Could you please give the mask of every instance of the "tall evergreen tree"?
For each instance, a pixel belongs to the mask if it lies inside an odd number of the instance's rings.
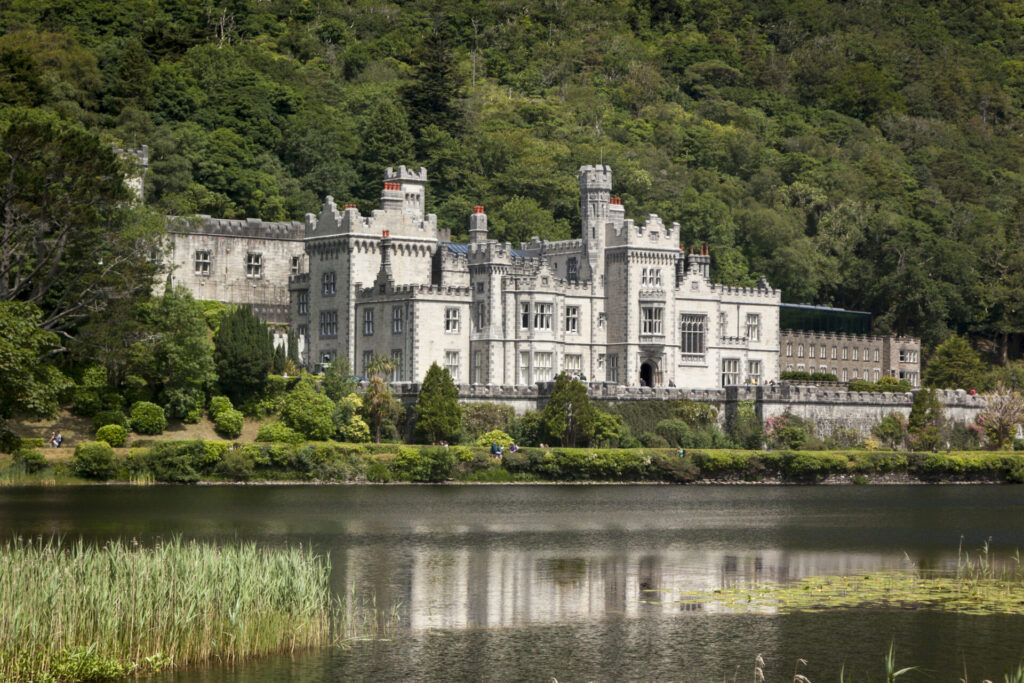
[[[559,438],[562,446],[575,446],[593,435],[595,427],[595,410],[590,403],[586,388],[580,381],[570,378],[563,372],[557,378],[550,398],[542,413],[542,418],[550,435]]]
[[[415,431],[418,438],[422,441],[432,443],[442,440],[452,442],[457,440],[461,430],[461,408],[458,402],[458,391],[447,369],[443,369],[434,362],[428,370],[417,398]]]
[[[448,35],[447,22],[443,16],[435,16],[431,30],[427,33],[418,55],[418,64],[415,77],[412,82],[403,92],[412,128],[417,137],[421,137],[424,129],[432,124],[458,138],[462,133],[465,119],[463,90],[464,80],[459,72],[452,47],[452,38]]]
[[[924,381],[927,386],[944,389],[971,389],[979,385],[984,366],[979,355],[962,336],[953,335],[936,347],[927,363],[924,374]]]
[[[229,396],[236,405],[262,392],[272,367],[273,349],[266,325],[256,318],[248,307],[238,306],[223,320],[214,338],[216,367],[220,385],[225,394]]]
[[[295,365],[299,365],[298,343],[297,336],[293,328],[290,327],[288,331],[287,344],[287,360],[292,361]]]

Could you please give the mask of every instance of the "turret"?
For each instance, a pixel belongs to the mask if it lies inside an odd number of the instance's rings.
[[[586,255],[581,274],[581,279],[589,280],[599,285],[604,271],[604,242],[606,226],[611,219],[610,193],[612,185],[612,170],[608,165],[580,166],[578,177],[580,188],[581,232]],[[621,207],[621,201],[616,205]]]
[[[425,188],[427,181],[427,170],[421,166],[417,172],[402,165],[398,167],[397,171],[390,167],[385,170],[384,187],[382,194],[381,205],[384,210],[399,210],[419,219],[423,219],[425,211]]]
[[[471,243],[485,243],[487,240],[487,233],[488,229],[487,222],[487,216],[484,210],[484,206],[474,206],[473,212],[469,218],[469,235]]]

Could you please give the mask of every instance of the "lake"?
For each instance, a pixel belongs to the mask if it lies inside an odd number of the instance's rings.
[[[799,670],[815,682],[837,680],[841,665],[862,680],[879,680],[888,643],[895,638],[898,665],[926,668],[899,680],[958,681],[966,668],[970,681],[1002,680],[1004,669],[1024,659],[1024,617],[974,616],[916,610],[850,610],[792,614],[732,613],[720,607],[672,602],[678,591],[727,587],[751,581],[789,581],[803,577],[906,568],[955,569],[959,544],[973,552],[987,539],[999,557],[1024,547],[1024,486],[969,486],[402,486],[110,486],[0,489],[0,530],[3,534],[83,536],[93,540],[136,537],[149,542],[174,535],[217,542],[246,538],[269,544],[310,544],[331,556],[334,588],[343,593],[352,585],[382,605],[398,605],[402,623],[394,640],[292,657],[273,657],[236,667],[166,673],[150,680],[181,683],[379,680],[648,680],[715,681],[752,680],[755,656],[764,656],[768,681],[791,681],[798,657],[808,661]]]

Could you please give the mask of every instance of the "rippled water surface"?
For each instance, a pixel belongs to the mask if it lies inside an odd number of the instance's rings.
[[[769,681],[791,681],[797,658],[809,661],[801,670],[814,681],[836,681],[842,664],[869,680],[880,680],[882,658],[894,637],[900,665],[918,664],[928,670],[899,680],[960,680],[966,663],[969,680],[1002,679],[1004,667],[1024,659],[1024,618],[984,617],[914,611],[844,611],[780,615],[729,614],[712,606],[672,604],[675,591],[716,588],[754,580],[786,581],[802,577],[911,567],[954,568],[959,544],[973,551],[988,538],[995,553],[1005,556],[1024,543],[1024,486],[809,487],[525,486],[404,486],[100,487],[0,489],[0,532],[89,538],[182,536],[223,542],[240,537],[273,544],[310,543],[332,557],[334,586],[340,593],[351,585],[385,605],[399,604],[402,625],[392,642],[355,644],[350,649],[255,661],[240,668],[177,672],[154,680],[178,682],[401,680],[751,680],[755,655],[764,653]],[[645,603],[653,594],[661,604]]]

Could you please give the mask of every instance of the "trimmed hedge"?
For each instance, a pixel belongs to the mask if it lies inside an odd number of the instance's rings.
[[[217,433],[226,438],[232,439],[237,438],[241,434],[244,424],[244,416],[242,412],[232,409],[225,409],[217,413],[214,422],[214,426]]]
[[[656,481],[684,483],[702,479],[717,481],[749,481],[774,480],[811,483],[836,475],[863,481],[873,476],[900,474],[927,481],[961,480],[1024,483],[1024,454],[1016,452],[913,453],[878,451],[813,451],[687,450],[682,454],[676,449],[523,448],[513,454],[506,451],[500,461],[491,456],[488,447],[441,447],[325,442],[284,443],[280,442],[235,443],[197,440],[191,441],[158,441],[118,459],[105,441],[80,444],[70,465],[74,475],[90,479],[129,478],[145,475],[161,482],[190,483],[205,479],[246,480],[393,481],[440,482],[449,479],[468,481]]]
[[[139,434],[148,435],[160,435],[166,428],[167,423],[163,408],[155,403],[140,401],[132,405],[130,415],[132,430]]]
[[[113,448],[105,441],[79,443],[71,460],[71,469],[73,474],[84,479],[105,480],[112,478],[116,470],[115,458]]]
[[[104,441],[113,447],[118,448],[124,446],[127,438],[127,432],[125,428],[118,424],[108,424],[98,428],[95,435],[97,441]]]

